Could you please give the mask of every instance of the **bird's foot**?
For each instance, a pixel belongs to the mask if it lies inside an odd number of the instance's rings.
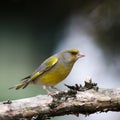
[[[47,91],[47,94],[51,96],[54,96],[56,94],[53,92]]]
[[[61,90],[53,86],[50,87],[58,92],[61,92]]]

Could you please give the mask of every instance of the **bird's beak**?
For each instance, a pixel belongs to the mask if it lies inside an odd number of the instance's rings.
[[[77,58],[81,58],[86,56],[85,55],[80,53],[78,53],[77,56]]]

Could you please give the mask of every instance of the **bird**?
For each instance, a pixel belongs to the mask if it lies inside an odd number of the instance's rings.
[[[67,49],[69,50],[64,50],[60,52],[53,55],[44,61],[43,62],[33,73],[22,79],[20,83],[14,86],[9,88],[10,89],[16,88],[15,89],[17,90],[21,88],[23,89],[25,88],[30,84],[40,85],[44,87],[43,88],[48,94],[52,94],[51,93],[48,89],[49,87],[58,91],[59,91],[59,89],[55,87],[55,85],[62,81],[68,76],[71,71],[73,67],[75,62],[80,58],[84,57],[86,55],[81,54],[79,50],[77,49]]]

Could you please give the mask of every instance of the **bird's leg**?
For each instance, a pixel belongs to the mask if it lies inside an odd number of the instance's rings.
[[[48,86],[45,86],[44,84],[43,88],[47,93],[49,95],[53,95],[53,93],[48,90]]]
[[[62,91],[54,86],[50,86],[51,88],[59,92]]]

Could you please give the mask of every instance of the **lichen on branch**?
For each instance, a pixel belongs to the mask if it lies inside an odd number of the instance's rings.
[[[66,85],[69,89],[68,91],[62,91],[58,93],[54,93],[53,95],[41,95],[29,98],[22,99],[18,100],[10,100],[2,102],[0,102],[0,120],[12,120],[10,119],[19,120],[17,119],[28,120],[47,119],[51,117],[60,116],[68,114],[73,114],[78,116],[80,114],[88,115],[92,114],[96,112],[118,111],[120,111],[120,89],[108,89],[98,88],[96,84],[91,81],[87,81],[84,86],[75,84],[77,85],[74,86]]]

